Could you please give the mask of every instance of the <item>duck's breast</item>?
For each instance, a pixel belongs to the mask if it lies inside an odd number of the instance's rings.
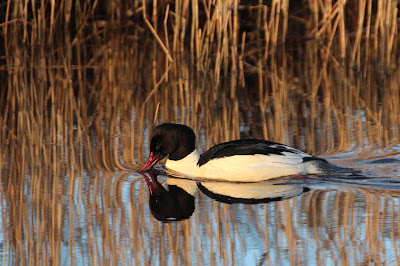
[[[198,170],[199,172],[199,167],[197,163],[199,159],[199,154],[196,150],[191,153],[182,159],[180,160],[172,160],[168,159],[165,165],[168,170],[171,170],[168,172],[175,176],[180,176],[180,174],[187,177],[198,177],[199,175]]]

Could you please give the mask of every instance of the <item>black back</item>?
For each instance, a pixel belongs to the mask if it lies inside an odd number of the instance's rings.
[[[271,141],[256,139],[247,139],[243,140],[238,140],[222,143],[215,146],[210,149],[201,155],[197,165],[201,166],[213,159],[226,157],[236,155],[252,155],[256,154],[267,155],[275,154],[276,155],[283,155],[283,152],[287,152],[300,154],[301,152],[293,148],[290,148],[285,145],[277,143]]]

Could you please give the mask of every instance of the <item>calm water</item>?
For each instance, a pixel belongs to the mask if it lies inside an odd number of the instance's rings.
[[[189,218],[180,221],[162,222],[155,219],[152,212],[159,213],[168,210],[182,208],[162,196],[158,206],[162,209],[150,210],[149,201],[149,191],[143,176],[134,171],[85,171],[71,175],[52,176],[52,182],[42,182],[40,187],[28,180],[21,190],[4,190],[5,186],[13,186],[11,181],[3,182],[1,198],[1,261],[5,264],[45,263],[86,265],[143,264],[150,265],[181,264],[275,265],[300,264],[306,265],[327,264],[331,265],[346,264],[399,264],[400,230],[398,219],[400,212],[400,197],[399,160],[385,160],[391,158],[399,159],[399,155],[382,157],[379,161],[358,159],[353,153],[326,157],[339,165],[357,167],[375,178],[350,180],[339,176],[325,177],[313,177],[306,179],[285,178],[278,182],[262,182],[258,184],[232,184],[221,182],[212,183],[174,178],[161,173],[156,177],[163,186],[177,185],[194,194],[194,209],[189,212]],[[259,198],[259,203],[249,202],[243,203],[248,191],[256,191]],[[2,178],[7,180],[7,171],[2,171]],[[55,188],[59,193],[50,193]],[[239,194],[242,199],[235,199]],[[150,174],[145,175],[151,180]]]

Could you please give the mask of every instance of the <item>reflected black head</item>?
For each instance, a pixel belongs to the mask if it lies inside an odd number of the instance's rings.
[[[169,155],[169,159],[174,160],[179,160],[185,157],[193,151],[195,150],[195,134],[191,128],[185,125],[168,123],[165,123],[160,125],[155,128],[152,134],[150,146],[150,150],[155,156],[159,156],[160,160]]]
[[[150,200],[149,202],[152,215],[158,220],[166,222],[173,221],[177,221],[187,219],[193,214],[195,207],[194,201],[194,197],[188,193],[184,190],[174,185],[170,185],[168,191],[163,187],[159,183],[158,186],[157,193],[150,194]]]

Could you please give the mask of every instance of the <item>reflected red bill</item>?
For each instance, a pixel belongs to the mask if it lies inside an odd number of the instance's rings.
[[[158,190],[157,183],[157,181],[153,175],[151,173],[150,175],[152,179],[153,181],[154,179],[154,185],[151,181],[146,175],[145,173],[141,173],[141,174],[144,178],[148,187],[150,193],[152,196],[155,192],[156,194]]]

